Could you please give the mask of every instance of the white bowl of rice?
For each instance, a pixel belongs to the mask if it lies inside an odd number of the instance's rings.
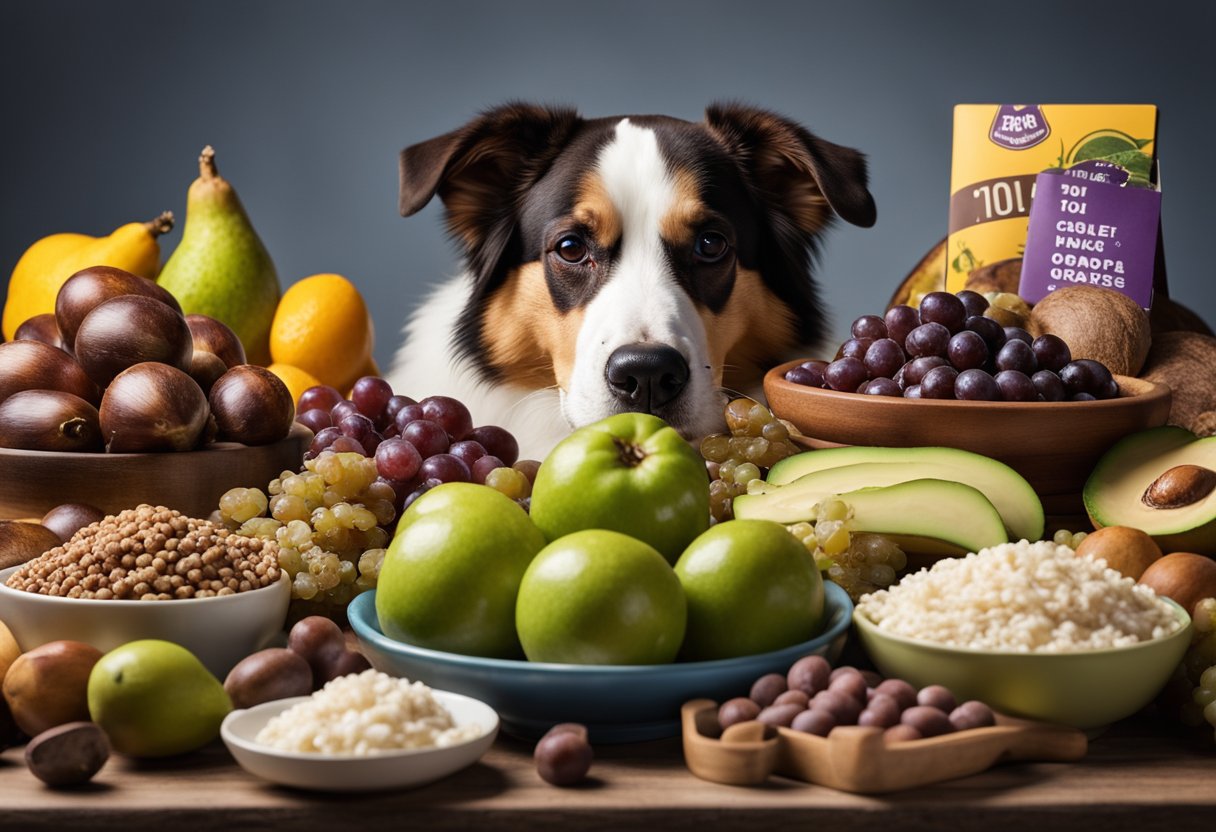
[[[477,762],[495,741],[499,723],[496,711],[478,700],[370,670],[334,679],[310,696],[282,699],[230,713],[221,726],[221,737],[238,763],[250,773],[274,783],[305,789],[345,792],[417,787],[448,776]]]
[[[1190,618],[1181,607],[1096,561],[1076,556],[1072,549],[1047,541],[1023,541],[993,547],[965,557],[940,561],[931,568],[909,575],[889,589],[864,596],[855,609],[854,622],[862,643],[883,674],[905,679],[917,685],[943,684],[962,698],[981,700],[1003,713],[1094,730],[1137,712],[1156,696],[1180,662],[1190,640]]]

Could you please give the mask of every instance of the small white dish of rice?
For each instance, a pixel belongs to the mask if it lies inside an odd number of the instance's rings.
[[[279,700],[232,712],[222,723],[221,736],[237,762],[250,773],[277,784],[322,791],[362,791],[414,787],[438,780],[477,762],[497,736],[499,721],[496,712],[481,701],[370,670],[333,680],[311,696]]]

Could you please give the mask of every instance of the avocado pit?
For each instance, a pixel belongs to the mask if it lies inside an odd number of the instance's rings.
[[[1198,465],[1184,464],[1169,469],[1151,483],[1142,496],[1142,503],[1155,509],[1174,509],[1181,508],[1200,502],[1216,489],[1216,472]]]

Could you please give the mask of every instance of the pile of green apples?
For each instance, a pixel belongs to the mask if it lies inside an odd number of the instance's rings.
[[[473,656],[573,664],[627,665],[722,659],[776,650],[812,639],[824,629],[824,591],[820,574],[806,548],[777,523],[765,520],[733,520],[710,527],[707,476],[703,458],[673,429],[655,416],[626,412],[582,428],[561,442],[541,465],[532,493],[530,515],[503,494],[481,485],[454,482],[435,487],[413,503],[402,517],[380,573],[375,606],[381,630],[390,638],[419,647]]]

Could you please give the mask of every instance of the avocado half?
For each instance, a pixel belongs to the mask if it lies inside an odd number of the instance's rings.
[[[1165,553],[1183,551],[1216,556],[1216,436],[1201,438],[1181,427],[1167,426],[1138,432],[1118,441],[1099,461],[1084,487],[1083,496],[1086,510],[1095,527],[1124,526],[1140,529],[1153,537]]]
[[[812,451],[795,455],[777,463],[772,467],[760,494],[774,504],[771,511],[788,511],[781,521],[791,523],[806,519],[806,510],[824,497],[866,487],[875,487],[928,478],[962,483],[980,491],[997,510],[1011,539],[1040,540],[1044,530],[1044,512],[1039,498],[1028,482],[1008,465],[976,453],[944,447],[893,448],[853,446]],[[753,495],[741,496],[733,504],[751,502]]]
[[[1008,538],[1001,516],[981,492],[968,485],[936,479],[917,479],[883,487],[868,487],[837,495],[853,509],[852,527],[857,531],[881,534],[893,538],[906,552],[933,555],[960,555],[1007,542]],[[806,505],[801,516],[791,521],[785,507],[767,498],[774,495],[742,495],[734,501],[734,517],[741,519],[765,519],[788,523],[808,519],[812,504]]]

